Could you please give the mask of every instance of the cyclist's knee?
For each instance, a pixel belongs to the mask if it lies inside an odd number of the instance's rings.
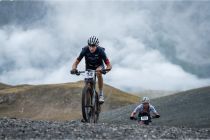
[[[97,72],[97,74],[96,74],[98,78],[102,78],[102,73],[101,72]],[[100,66],[95,70],[99,71],[102,70],[102,67]]]
[[[97,78],[102,78],[102,74],[99,72],[97,72],[96,76],[97,74]]]
[[[95,69],[97,70],[102,70],[102,67],[100,66]]]

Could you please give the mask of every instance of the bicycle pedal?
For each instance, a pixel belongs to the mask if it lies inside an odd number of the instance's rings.
[[[100,106],[101,105],[105,102],[99,102]]]
[[[81,119],[81,122],[85,123],[88,122],[84,120],[86,119]]]

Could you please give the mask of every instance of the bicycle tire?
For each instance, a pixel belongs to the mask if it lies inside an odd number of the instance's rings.
[[[94,105],[95,109],[95,118],[94,123],[97,123],[99,119],[99,116],[101,108],[100,106],[98,94],[96,91],[95,100],[95,107]]]
[[[92,92],[91,88],[86,85],[83,89],[82,94],[82,112],[83,118],[86,122],[90,122],[90,114],[92,109],[90,108],[92,107],[88,107],[86,106],[91,106],[91,102],[92,98],[91,99],[92,93]]]

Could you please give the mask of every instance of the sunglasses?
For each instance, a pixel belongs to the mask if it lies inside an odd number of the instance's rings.
[[[97,46],[95,45],[88,45],[93,48]]]

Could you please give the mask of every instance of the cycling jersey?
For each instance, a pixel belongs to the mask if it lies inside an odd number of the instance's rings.
[[[135,113],[139,112],[143,112],[144,111],[143,104],[141,104],[135,108],[133,112]],[[157,113],[156,109],[154,107],[154,105],[153,107],[150,103],[149,106],[149,112],[156,113]]]
[[[84,46],[86,47],[82,48],[82,50],[78,58],[76,59],[79,61],[81,61],[83,57],[85,57],[86,69],[90,69],[94,70],[98,67],[100,66],[104,67],[104,62],[106,65],[109,64],[109,60],[106,55],[105,51],[104,51],[105,49],[99,46],[97,46],[96,51],[93,53],[91,53],[88,46]]]

